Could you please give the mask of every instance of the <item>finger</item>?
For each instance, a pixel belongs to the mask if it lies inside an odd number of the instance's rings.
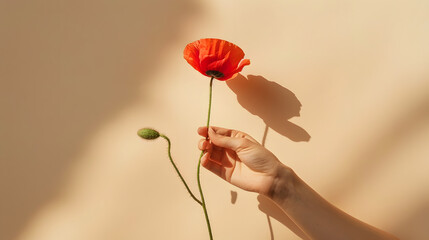
[[[210,155],[208,152],[204,154],[201,160],[201,165],[205,168],[212,172],[220,177],[225,179],[224,175],[222,174],[224,170],[223,171],[223,166],[220,165],[215,162],[210,160]]]
[[[231,129],[228,129],[214,126],[210,126],[210,128],[213,128],[214,132],[218,134],[230,137],[236,137],[240,138],[240,137],[248,139],[253,142],[255,143],[259,143],[256,140],[249,135],[243,132]]]
[[[232,136],[232,132],[235,131],[235,130],[223,128],[222,127],[210,126],[209,129],[210,131],[210,128],[216,133],[220,135],[229,136],[229,137]]]
[[[223,128],[219,127],[211,126],[208,128],[213,128],[214,131],[218,134],[227,136],[231,136],[231,134],[234,130]],[[199,127],[197,131],[199,135],[203,137],[208,138],[208,130],[207,126],[201,126],[203,127]]]
[[[201,150],[206,150],[210,149],[211,144],[210,144],[208,140],[204,139],[201,139],[198,144],[198,148]]]
[[[215,132],[214,128],[210,127],[208,132],[210,140],[211,140],[214,145],[225,148],[230,149],[234,151],[237,151],[240,147],[244,147],[246,143],[247,139],[243,138],[238,138],[226,136]],[[223,129],[219,131],[223,132]]]
[[[219,164],[221,164],[222,160],[222,159],[225,155],[225,148],[219,147],[212,144],[211,143],[210,149],[206,151],[210,152],[210,157],[209,157],[211,161],[214,161],[218,163]]]
[[[207,131],[207,127],[205,126],[201,127],[199,127],[197,131],[199,135],[206,138],[208,135]]]

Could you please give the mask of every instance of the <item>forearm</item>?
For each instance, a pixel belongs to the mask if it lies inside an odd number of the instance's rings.
[[[291,219],[312,239],[397,239],[389,234],[360,221],[337,208],[328,202],[323,198],[303,181],[288,167],[282,165],[279,170],[270,192],[269,197],[278,204]]]

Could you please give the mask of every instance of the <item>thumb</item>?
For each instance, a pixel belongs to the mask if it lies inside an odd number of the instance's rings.
[[[237,151],[241,146],[242,148],[244,138],[236,138],[223,135],[215,132],[213,128],[211,126],[208,131],[208,135],[212,143],[217,146],[233,150],[233,151]]]

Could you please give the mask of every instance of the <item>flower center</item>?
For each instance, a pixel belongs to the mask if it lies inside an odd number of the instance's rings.
[[[224,76],[224,74],[218,71],[213,70],[210,70],[206,71],[206,74],[209,76],[216,78],[220,78]]]

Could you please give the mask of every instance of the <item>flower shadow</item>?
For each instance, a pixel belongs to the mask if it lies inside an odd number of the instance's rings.
[[[236,77],[226,82],[229,88],[237,95],[237,99],[240,105],[252,114],[261,118],[266,124],[271,129],[295,142],[309,141],[311,136],[301,127],[289,121],[291,118],[300,116],[300,111],[302,105],[293,92],[275,82],[268,80],[261,76],[252,75],[248,75],[247,78],[240,74],[239,73]]]

